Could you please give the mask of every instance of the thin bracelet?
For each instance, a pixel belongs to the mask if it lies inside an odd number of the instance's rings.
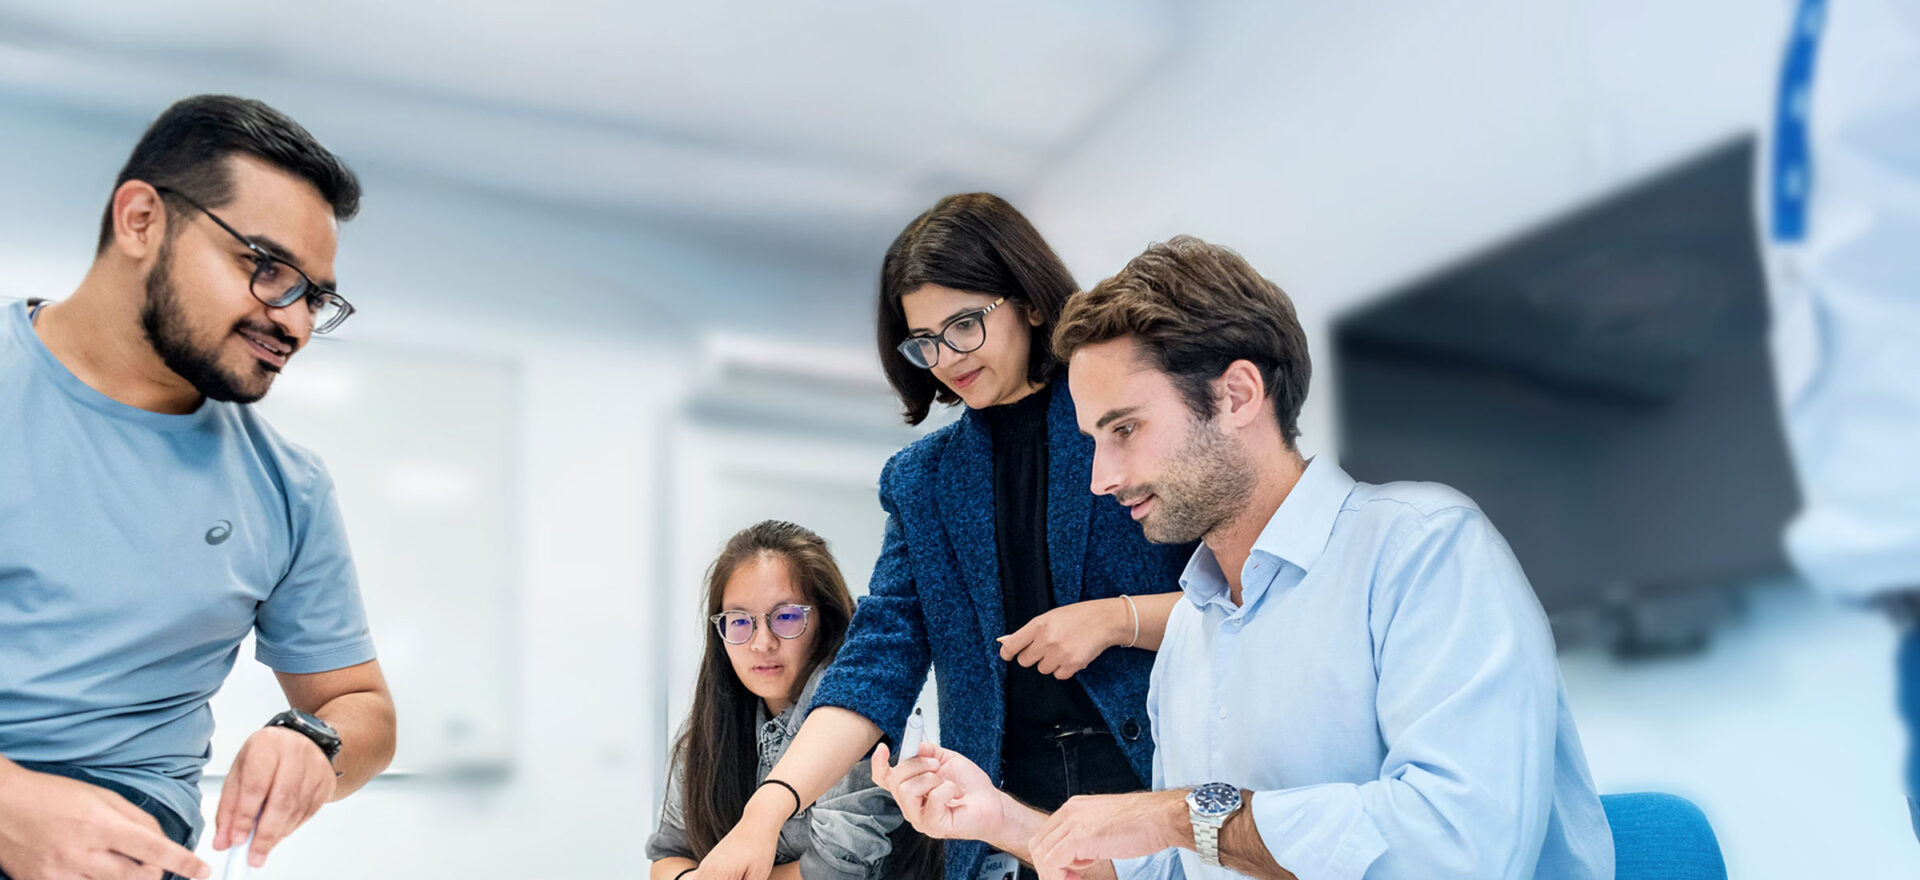
[[[778,785],[788,790],[794,797],[796,806],[789,820],[799,815],[802,810],[802,801],[796,789],[788,783],[778,779],[768,778],[759,783],[758,788],[762,788],[769,785]]]
[[[1131,597],[1126,594],[1121,594],[1119,597],[1125,600],[1129,607],[1133,625],[1133,635],[1132,639],[1125,647],[1131,648],[1137,645],[1139,633],[1139,619],[1136,607]]]

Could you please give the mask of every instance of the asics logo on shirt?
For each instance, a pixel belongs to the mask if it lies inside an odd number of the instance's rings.
[[[206,532],[205,537],[206,543],[210,545],[218,545],[223,543],[232,535],[232,527],[230,521],[222,520]]]

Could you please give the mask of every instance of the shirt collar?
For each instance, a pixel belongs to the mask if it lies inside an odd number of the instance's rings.
[[[797,699],[777,716],[771,717],[764,702],[756,699],[758,720],[763,726],[777,721],[790,738],[797,733],[809,711],[815,694],[828,664],[823,662],[810,677]]]
[[[1356,482],[1339,466],[1318,456],[1310,460],[1296,483],[1257,538],[1242,573],[1243,606],[1251,605],[1279,571],[1274,562],[1288,563],[1304,571],[1312,569],[1327,545],[1336,519]],[[1229,590],[1226,580],[1213,551],[1203,543],[1196,550],[1181,577],[1181,585],[1190,600],[1201,607]]]

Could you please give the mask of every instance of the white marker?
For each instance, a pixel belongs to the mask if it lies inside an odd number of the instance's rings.
[[[925,728],[922,711],[917,706],[907,721],[899,754],[899,760],[904,760],[909,757],[917,755],[920,746],[925,736]]]
[[[250,831],[249,835],[244,844],[230,847],[227,852],[227,859],[222,876],[224,880],[246,880],[250,870],[248,859],[254,839],[254,831]]]

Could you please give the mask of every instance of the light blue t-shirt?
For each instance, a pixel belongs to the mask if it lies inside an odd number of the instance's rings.
[[[40,342],[24,303],[0,307],[0,754],[11,760],[70,764],[145,791],[200,829],[198,779],[209,756],[214,720],[208,703],[233,667],[243,637],[257,628],[257,659],[281,673],[316,673],[372,661],[375,653],[331,481],[317,456],[282,439],[248,406],[208,401],[188,416],[153,413],[116,402],[81,382]]]

